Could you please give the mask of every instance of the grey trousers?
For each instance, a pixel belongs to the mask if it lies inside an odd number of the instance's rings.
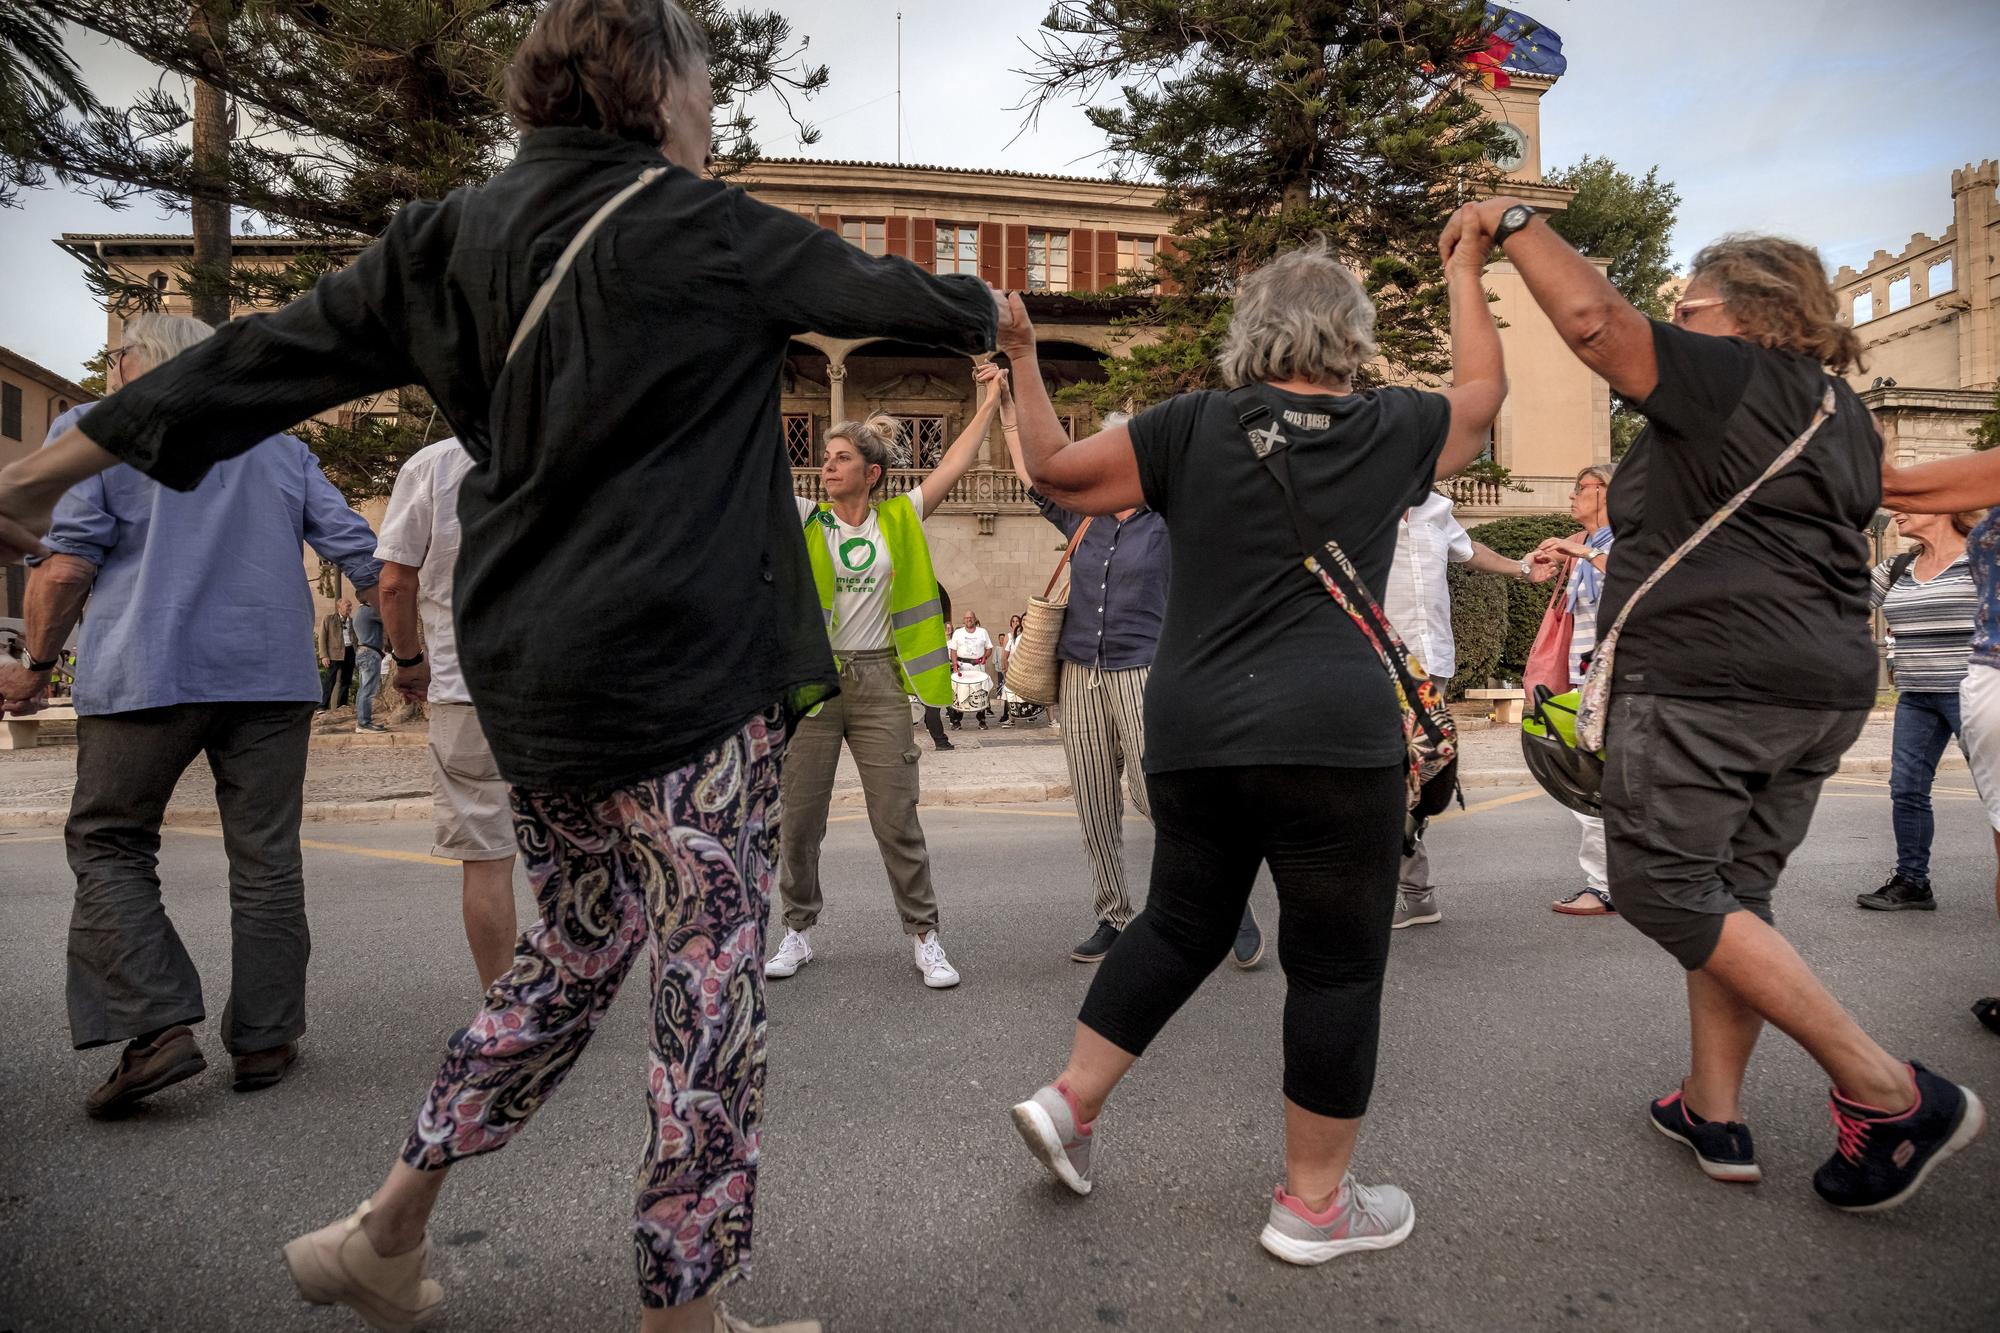
[[[909,700],[892,650],[847,654],[841,673],[841,692],[813,715],[800,719],[788,747],[781,775],[782,806],[780,888],[784,917],[790,930],[807,931],[823,910],[819,863],[842,740],[855,758],[870,821],[905,933],[918,936],[938,927],[938,907],[924,835],[918,818],[919,754],[913,735]]]
[[[310,943],[305,911],[300,829],[312,702],[246,702],[181,705],[78,719],[78,776],[64,839],[77,888],[68,939],[67,1000],[73,1043],[78,1050],[129,1039],[170,1025],[198,1023],[205,1018],[201,979],[162,904],[157,859],[163,813],[176,784],[197,755],[206,755],[213,774],[229,869],[233,975],[222,1018],[224,1048],[236,1055],[282,1046],[305,1031],[305,982]]]

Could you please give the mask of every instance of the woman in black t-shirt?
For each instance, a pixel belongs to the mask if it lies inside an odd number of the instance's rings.
[[[1597,627],[1606,634],[1647,577],[1811,427],[1829,394],[1832,411],[1794,460],[1775,474],[1646,594],[1618,639],[1602,794],[1612,898],[1620,912],[1686,968],[1693,1054],[1687,1079],[1649,1107],[1655,1128],[1692,1148],[1706,1175],[1734,1182],[1761,1178],[1738,1099],[1748,1059],[1766,1021],[1798,1040],[1831,1076],[1839,1147],[1814,1176],[1815,1189],[1833,1206],[1857,1211],[1894,1207],[1917,1189],[1932,1166],[1976,1137],[1985,1115],[1971,1092],[1885,1052],[1839,1005],[1771,923],[1770,896],[1789,855],[1806,834],[1820,789],[1858,734],[1875,697],[1876,659],[1870,635],[1867,526],[1881,498],[1881,444],[1866,410],[1837,373],[1858,365],[1859,341],[1840,322],[1818,253],[1790,241],[1731,236],[1698,253],[1672,324],[1648,320],[1524,204],[1503,198],[1476,206],[1571,349],[1649,420],[1609,488],[1609,518],[1616,535]]]
[[[1318,540],[1335,539],[1371,588],[1385,582],[1401,513],[1424,497],[1434,480],[1476,459],[1505,394],[1499,342],[1479,280],[1489,238],[1458,244],[1457,225],[1448,235],[1455,388],[1355,390],[1354,376],[1374,353],[1374,309],[1353,274],[1321,245],[1290,252],[1245,280],[1219,367],[1236,393],[1186,393],[1071,446],[1045,394],[1026,326],[1001,347],[1013,360],[1024,461],[1038,491],[1073,512],[1104,515],[1146,504],[1166,519],[1171,573],[1164,623],[1146,691],[1146,779],[1157,837],[1148,904],[1112,946],[1085,1000],[1065,1073],[1013,1111],[1028,1146],[1073,1190],[1088,1192],[1093,1122],[1114,1084],[1229,951],[1260,865],[1269,862],[1284,915],[1286,1171],[1261,1241],[1274,1255],[1301,1264],[1401,1242],[1415,1218],[1402,1190],[1356,1184],[1346,1171],[1373,1085],[1381,997],[1406,813],[1406,745],[1396,693],[1370,641],[1307,570],[1283,492],[1255,450],[1238,413],[1255,403],[1268,413],[1256,438],[1287,455],[1291,486]]]

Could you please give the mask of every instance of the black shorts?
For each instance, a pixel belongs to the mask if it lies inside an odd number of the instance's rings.
[[[1618,912],[1692,971],[1706,964],[1728,913],[1744,909],[1771,923],[1771,894],[1789,856],[1807,833],[1821,788],[1861,732],[1868,710],[1821,710],[1762,703],[1617,692],[1608,725],[1603,804],[1610,892]]]

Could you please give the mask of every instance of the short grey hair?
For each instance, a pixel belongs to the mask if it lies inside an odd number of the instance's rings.
[[[1607,489],[1611,483],[1615,468],[1614,463],[1593,464],[1580,470],[1576,477],[1576,485],[1580,487],[1586,479],[1598,479]]]
[[[1126,425],[1131,419],[1131,413],[1120,410],[1114,410],[1104,414],[1101,423],[1100,429],[1107,430]]]
[[[1320,383],[1347,382],[1376,352],[1376,309],[1352,271],[1334,255],[1324,241],[1316,241],[1281,255],[1247,277],[1241,285],[1218,364],[1224,380],[1232,387],[1277,380],[1299,379]]]
[[[161,313],[143,313],[125,320],[122,332],[125,348],[145,355],[149,369],[157,367],[213,336],[215,330],[205,322],[190,317]]]

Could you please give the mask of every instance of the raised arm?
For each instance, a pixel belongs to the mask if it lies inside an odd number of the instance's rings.
[[[1638,404],[1650,397],[1659,380],[1651,322],[1619,293],[1604,273],[1575,250],[1538,214],[1501,246],[1521,275],[1530,293],[1572,351],[1627,402]],[[1471,205],[1487,235],[1492,235],[1506,210],[1522,201],[1503,197]]]
[[[1144,505],[1145,499],[1129,431],[1122,423],[1072,444],[1064,430],[1040,375],[1033,327],[1018,294],[1009,295],[999,334],[1000,346],[1011,362],[1022,459],[1031,487],[1062,507],[1082,515],[1109,515]]]
[[[828,229],[736,190],[731,192],[736,257],[751,300],[775,324],[790,332],[815,332],[842,338],[885,337],[941,348],[969,356],[992,352],[997,312],[992,290],[970,275],[935,276],[900,256],[869,256]]]
[[[2000,450],[1993,450],[1899,468],[1885,462],[1882,471],[1882,506],[1896,512],[1925,513],[1955,513],[2000,504]]]
[[[1446,267],[1452,354],[1452,384],[1443,392],[1451,407],[1446,444],[1434,473],[1440,477],[1453,475],[1475,462],[1488,446],[1491,428],[1505,399],[1507,387],[1500,341],[1483,286],[1484,263],[1491,248],[1491,231],[1481,231],[1477,213],[1470,204],[1454,214],[1440,238],[1439,248]]]
[[[980,402],[966,427],[941,458],[938,464],[924,479],[921,486],[926,518],[941,504],[951,489],[970,467],[985,439],[999,407],[1000,368],[989,362],[976,367],[975,379],[980,388]]]

